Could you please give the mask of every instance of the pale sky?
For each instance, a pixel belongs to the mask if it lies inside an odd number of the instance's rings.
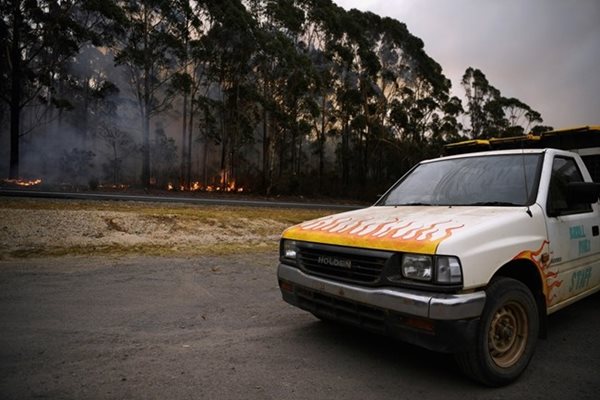
[[[355,8],[394,18],[406,24],[410,32],[424,41],[426,53],[442,66],[444,74],[453,81],[453,94],[462,97],[461,77],[469,66],[480,69],[492,84],[506,97],[516,97],[541,113],[545,124],[560,128],[584,125],[600,125],[600,0],[332,0],[345,9]]]

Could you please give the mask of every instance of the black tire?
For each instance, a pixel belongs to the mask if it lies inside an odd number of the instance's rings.
[[[539,333],[539,316],[536,302],[529,288],[519,281],[509,278],[501,277],[494,280],[486,290],[486,302],[479,325],[475,345],[470,351],[455,355],[458,365],[466,375],[486,385],[495,387],[509,384],[518,378],[525,369],[533,356]]]

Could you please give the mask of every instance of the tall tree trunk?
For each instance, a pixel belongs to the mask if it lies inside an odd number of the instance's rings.
[[[12,66],[11,98],[10,103],[10,160],[9,179],[15,179],[19,178],[19,160],[20,121],[22,90],[22,78],[20,44],[22,17],[20,10],[20,2],[15,1],[13,7],[13,37],[11,51],[10,55]]]
[[[302,135],[298,135],[298,145],[296,169],[294,172],[299,178],[301,173],[302,159],[303,137]]]
[[[271,183],[270,174],[270,146],[271,138],[269,134],[269,113],[266,106],[263,106],[263,134],[262,157],[262,186],[265,194],[269,195]],[[268,87],[266,80],[265,81],[263,91],[263,95],[264,99],[270,98]]]
[[[187,140],[187,144],[186,151],[187,151],[186,158],[186,184],[189,189],[191,187],[192,165],[192,148],[193,144],[192,137],[193,139],[194,118],[195,112],[193,104],[193,96],[191,96],[190,103],[189,119]]]
[[[227,155],[227,145],[228,139],[226,134],[225,119],[225,109],[221,113],[221,147],[220,170],[220,180],[219,184],[222,189],[226,181]]]
[[[209,184],[208,179],[208,169],[207,171],[208,165],[208,141],[205,139],[203,142],[203,154],[202,175],[202,180],[204,185],[208,185]]]
[[[113,153],[113,183],[116,187],[118,180],[118,170],[119,168],[118,161],[117,144],[116,140],[112,143]]]
[[[237,180],[237,146],[242,142],[241,138],[240,115],[240,85],[237,81],[236,86],[234,105],[234,129],[232,137],[230,143],[230,149],[229,153],[230,157],[229,164],[230,165],[229,172],[229,178],[226,183],[227,185],[231,184],[235,185]]]
[[[287,131],[284,128],[280,133],[280,137],[278,141],[279,149],[278,147],[279,152],[278,169],[278,177],[281,181],[281,179],[283,175],[285,162],[285,152]]]
[[[263,134],[262,157],[262,183],[263,189],[268,196],[270,184],[269,173],[269,165],[270,139],[268,129],[268,111],[263,107]]]
[[[349,136],[349,117],[345,116],[343,124],[342,139],[342,180],[344,191],[347,190],[349,182]]]
[[[142,111],[143,124],[142,153],[142,171],[141,178],[143,187],[147,189],[150,187],[150,109],[151,105],[150,86],[150,64],[148,46],[149,40],[148,36],[149,12],[146,8],[144,11],[144,51],[145,55],[144,68],[144,87]]]
[[[190,188],[186,185],[188,181],[186,174],[188,161],[186,149],[187,139],[186,137],[187,133],[187,104],[188,94],[187,90],[184,90],[183,99],[183,108],[182,129],[181,152],[180,178],[180,187]]]
[[[90,136],[89,127],[90,91],[89,84],[86,84],[84,91],[83,102],[82,109],[83,107],[83,114],[81,117],[81,125],[85,143],[87,147]],[[94,147],[94,143],[92,143],[92,147]]]
[[[297,127],[297,123],[296,112],[291,112],[292,116],[291,120],[293,121],[291,131],[291,144],[290,148],[291,152],[291,163],[289,172],[292,176],[295,174],[297,162],[297,130],[296,125]]]
[[[206,124],[206,129],[203,142],[203,166],[202,170],[203,182],[204,185],[209,185],[207,172],[208,160],[208,122]],[[208,106],[204,106],[204,121],[208,121],[209,115],[209,111]]]
[[[146,110],[143,117],[143,125],[142,158],[142,173],[141,178],[143,187],[147,189],[150,187],[150,142],[149,138],[150,134],[150,119],[148,114]]]
[[[324,161],[325,132],[326,126],[326,97],[324,94],[322,97],[322,102],[321,127],[318,138],[318,143],[319,165],[319,189],[323,190]]]
[[[369,177],[369,169],[370,161],[369,157],[370,145],[372,134],[371,128],[367,126],[367,135],[365,139],[364,145],[363,164],[364,176],[364,180],[363,185],[366,185],[367,180]]]

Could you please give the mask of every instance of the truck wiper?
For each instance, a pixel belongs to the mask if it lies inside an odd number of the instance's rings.
[[[523,206],[522,204],[518,204],[509,202],[491,201],[487,202],[479,202],[464,204],[466,206]]]
[[[431,206],[434,204],[419,202],[411,202],[409,203],[402,203],[394,204],[394,206]]]

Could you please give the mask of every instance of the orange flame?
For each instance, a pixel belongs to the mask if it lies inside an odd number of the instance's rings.
[[[411,227],[415,222],[404,222],[397,218],[393,218],[383,222],[371,222],[371,218],[359,220],[355,220],[351,217],[339,218],[330,217],[319,220],[310,222],[301,227],[305,230],[320,231],[334,233],[350,233],[348,234],[364,237],[375,237],[379,239],[393,238],[405,240],[411,239],[432,241],[434,235],[440,232],[439,225],[448,224],[452,221],[443,221],[431,224],[427,226],[422,225]],[[445,234],[442,240],[451,236],[452,231],[463,227],[463,225],[449,227],[444,230]]]
[[[331,216],[305,223],[289,229],[284,233],[285,237],[301,240],[319,240],[325,243],[358,246],[385,249],[395,249],[402,248],[407,251],[433,253],[441,241],[450,237],[454,231],[463,227],[450,220],[436,222],[427,225],[419,224],[415,221],[404,220],[397,217],[381,217],[367,216],[363,217],[343,216]]]
[[[238,187],[234,181],[225,184],[209,185],[203,185],[200,181],[190,182],[189,188],[187,185],[179,185],[178,190],[184,192],[184,191],[199,192],[197,191],[213,192],[218,191],[216,192],[224,191],[222,192],[240,193],[244,192],[248,189],[242,187]],[[171,191],[175,190],[175,187],[170,181],[167,185],[167,190]]]
[[[27,187],[32,186],[38,185],[42,183],[42,179],[34,179],[30,180],[22,179],[5,179],[4,182],[10,184]]]

